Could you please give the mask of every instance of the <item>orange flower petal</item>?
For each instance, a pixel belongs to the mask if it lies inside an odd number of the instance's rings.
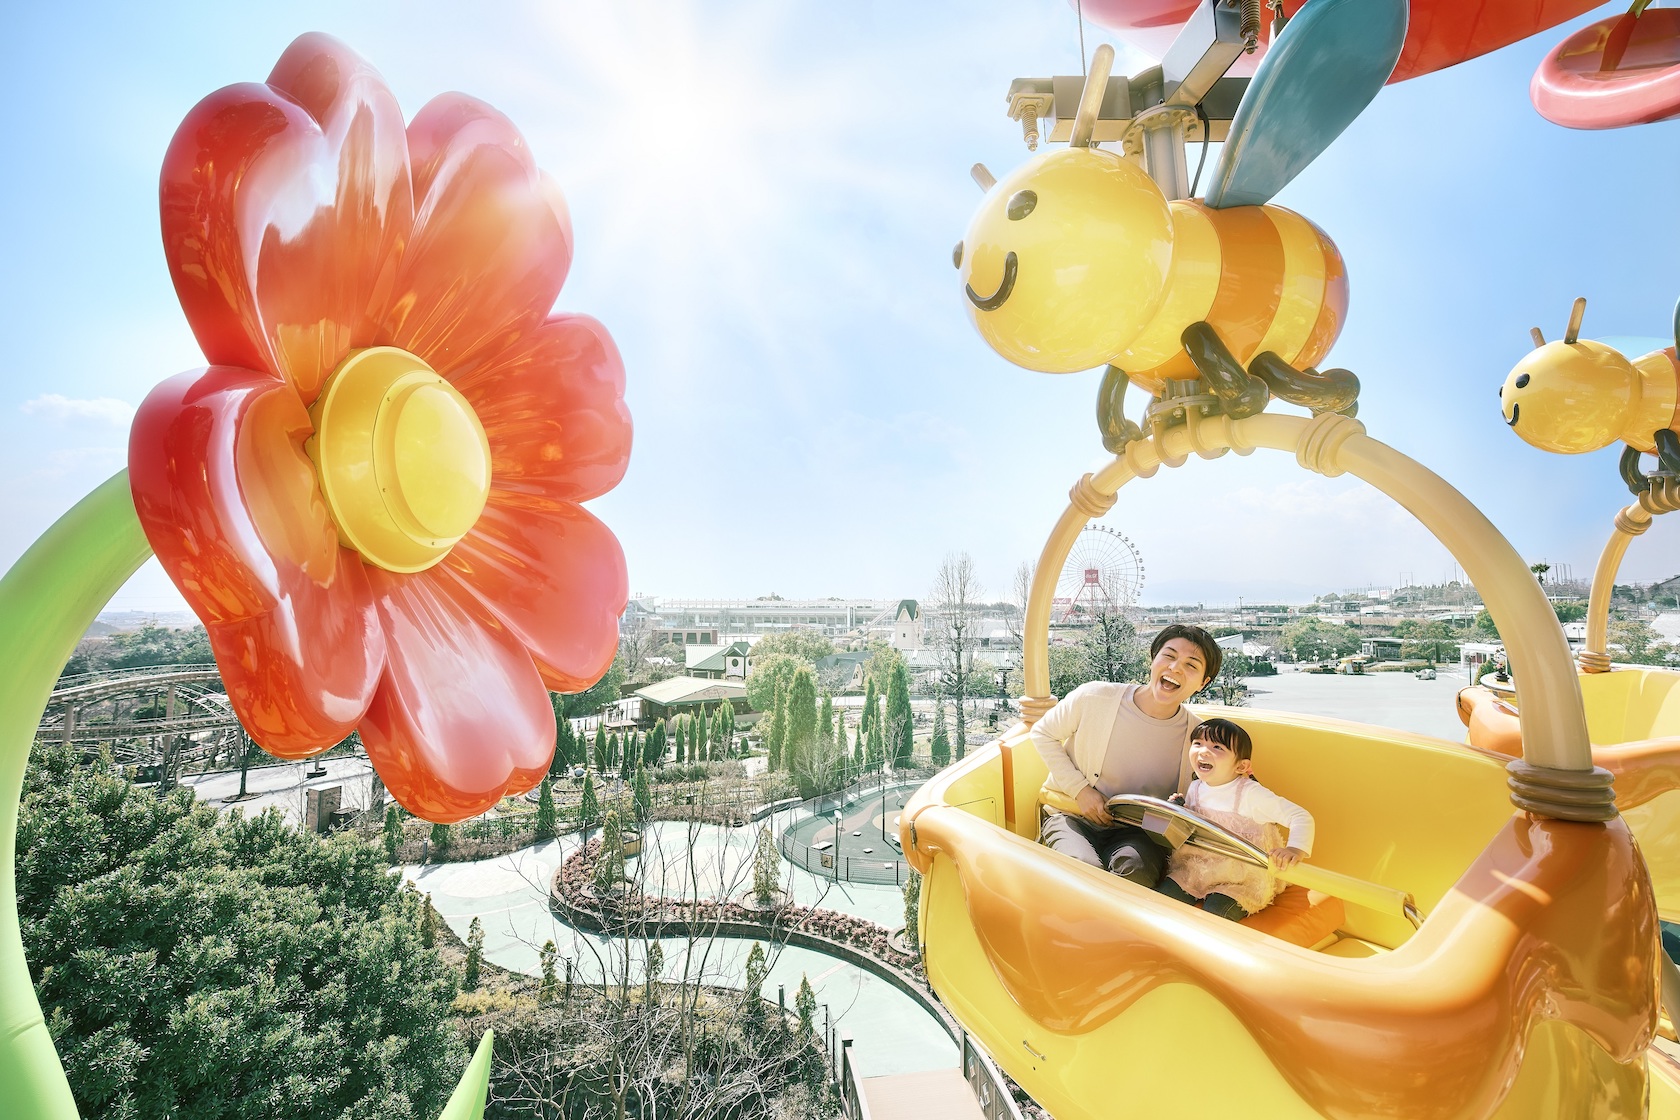
[[[130,435],[130,480],[140,521],[160,561],[207,629],[233,707],[258,744],[280,757],[304,757],[337,743],[355,727],[373,695],[385,651],[359,558],[339,545],[301,445],[312,429],[298,396],[274,375],[217,366],[164,381],[143,401]]]
[[[280,59],[266,85],[245,84],[222,89],[197,104],[177,130],[165,158],[160,187],[165,252],[179,297],[204,352],[212,362],[268,369],[285,376],[309,403],[348,349],[372,345],[390,300],[402,249],[414,217],[402,111],[376,71],[341,43],[321,34],[300,36]]]
[[[576,504],[494,489],[479,522],[435,571],[456,579],[525,645],[550,690],[576,693],[595,683],[611,664],[618,645],[618,621],[627,600],[627,575],[622,549],[609,528]]]
[[[535,168],[520,133],[496,110],[462,94],[447,94],[433,100],[418,113],[408,129],[416,203],[413,234],[405,251],[397,287],[383,330],[386,341],[418,355],[443,375],[505,347],[522,333],[536,328],[551,308],[571,263],[570,217],[557,189]]]
[[[430,821],[447,823],[482,814],[506,795],[528,791],[546,775],[555,745],[555,720],[542,680],[520,641],[486,614],[452,581],[436,579],[431,572],[405,577],[369,567],[368,576],[389,649],[386,669],[361,728],[363,744],[386,786],[403,807]]]
[[[628,409],[623,401],[624,373],[622,361],[609,333],[599,322],[585,315],[556,315],[513,346],[482,364],[458,371],[450,380],[474,407],[490,443],[496,487],[578,502],[606,493],[622,479],[631,453],[632,426]]]

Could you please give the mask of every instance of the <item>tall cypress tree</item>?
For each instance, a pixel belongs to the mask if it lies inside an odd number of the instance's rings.
[[[683,720],[679,719],[674,722],[675,730],[675,760],[679,763],[687,762],[687,746]]]
[[[818,726],[818,740],[824,750],[824,754],[830,753],[836,744],[834,719],[834,709],[831,694],[825,690],[822,694]]]
[[[885,755],[885,737],[883,731],[883,721],[878,709],[870,712],[868,719],[869,729],[867,740],[866,765],[872,768],[882,765]]]
[[[696,755],[702,759],[708,759],[712,757],[710,750],[710,722],[708,714],[704,705],[702,705],[697,716],[695,736],[697,745]]]
[[[867,734],[876,710],[876,703],[878,696],[874,676],[867,676],[866,681],[866,689],[863,707],[861,729]]]
[[[800,665],[793,675],[787,698],[788,709],[784,747],[784,755],[788,769],[801,777],[801,795],[809,797],[814,791],[807,791],[805,779],[810,776],[810,761],[815,742],[818,720],[816,685],[814,674],[808,665]]]
[[[768,769],[772,771],[783,769],[786,723],[786,700],[782,684],[778,679],[774,692],[772,706],[765,737],[768,754]]]
[[[724,758],[732,757],[734,753],[735,733],[734,707],[732,701],[726,700],[719,708],[719,725],[716,732],[719,743],[719,757]]]
[[[950,762],[951,747],[945,719],[945,705],[942,697],[935,697],[935,717],[930,747],[933,765],[940,768],[947,766]]]
[[[608,747],[604,723],[598,723],[594,740],[594,767],[598,772],[605,773],[608,766]]]
[[[908,674],[903,660],[894,664],[889,680],[886,705],[886,746],[895,767],[908,766],[913,750],[913,722],[910,702]]]
[[[594,788],[593,772],[586,771],[583,788],[580,800],[578,817],[580,825],[586,828],[591,825],[598,819],[600,810],[598,798]]]
[[[864,722],[861,718],[857,728],[853,758],[855,768],[860,771],[866,766],[866,735],[864,729]]]
[[[667,735],[665,721],[659,720],[647,737],[645,760],[647,765],[657,767],[663,763],[667,746]]]

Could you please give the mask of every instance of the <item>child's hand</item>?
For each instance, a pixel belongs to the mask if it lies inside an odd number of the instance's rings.
[[[1273,849],[1268,853],[1274,868],[1278,870],[1286,870],[1297,864],[1305,857],[1306,853],[1300,849],[1286,846]]]
[[[1172,804],[1182,806],[1186,803],[1184,795],[1177,793],[1173,793],[1166,800]]]

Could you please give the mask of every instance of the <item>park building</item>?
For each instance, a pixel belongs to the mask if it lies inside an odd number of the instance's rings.
[[[749,644],[745,641],[735,641],[726,646],[709,645],[690,645],[685,647],[687,675],[698,678],[743,680],[751,674],[752,662]]]
[[[864,633],[883,624],[890,626],[900,601],[853,598],[799,599],[766,598],[745,600],[727,599],[666,599],[647,597],[632,601],[643,628],[669,634],[677,644],[717,645],[772,633],[809,629],[831,638]],[[690,634],[711,636],[709,641],[689,638]]]
[[[648,729],[661,720],[669,721],[679,716],[713,712],[723,703],[729,703],[734,710],[739,728],[756,723],[757,716],[749,707],[744,684],[731,680],[678,676],[637,689],[625,700],[634,701],[634,705],[619,702],[625,716],[639,728]]]

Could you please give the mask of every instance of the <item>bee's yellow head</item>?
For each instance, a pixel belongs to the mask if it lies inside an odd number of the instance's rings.
[[[1640,379],[1632,363],[1613,347],[1592,340],[1548,342],[1531,351],[1513,368],[1499,392],[1505,421],[1524,441],[1544,450],[1569,454],[1598,450],[1630,436],[1627,431],[1640,396]],[[1648,444],[1650,432],[1642,432]]]
[[[969,310],[980,333],[995,350],[1014,363],[1041,372],[1064,373],[1092,368],[1121,353],[1153,318],[1165,294],[1172,255],[1172,223],[1166,199],[1146,174],[1115,152],[1077,146],[1046,153],[1015,170],[990,189],[954,256],[965,287]]]

